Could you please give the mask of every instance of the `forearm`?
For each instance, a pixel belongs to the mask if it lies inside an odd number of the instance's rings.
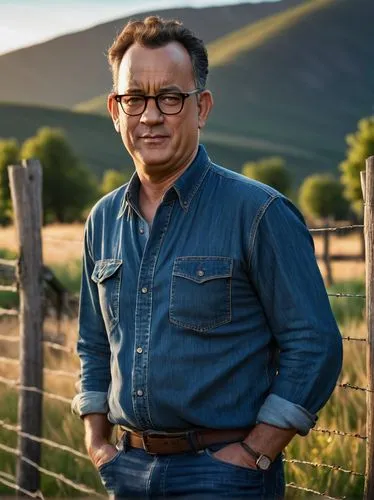
[[[113,426],[108,420],[106,414],[88,414],[83,417],[85,432],[85,441],[86,447],[89,453],[90,453],[93,448],[98,448],[104,444],[110,443],[109,442],[112,434]]]
[[[282,451],[296,434],[298,430],[294,429],[285,429],[262,423],[260,423],[255,426],[244,440],[249,446],[257,452],[266,455],[273,461]]]

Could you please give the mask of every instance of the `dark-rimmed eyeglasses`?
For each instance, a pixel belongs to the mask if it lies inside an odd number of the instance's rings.
[[[187,92],[164,92],[154,96],[150,95],[132,94],[118,94],[113,97],[120,105],[125,114],[132,116],[138,116],[143,114],[147,106],[149,99],[154,99],[158,109],[162,114],[169,115],[175,115],[181,112],[184,106],[184,102],[189,96],[200,93],[204,89],[197,89]]]

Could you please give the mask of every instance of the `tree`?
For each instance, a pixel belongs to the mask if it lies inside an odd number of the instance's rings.
[[[349,205],[343,194],[343,185],[330,174],[316,174],[306,178],[300,188],[299,197],[300,208],[307,217],[321,219],[332,218],[336,220],[343,219],[347,217],[349,209]]]
[[[114,190],[124,184],[129,180],[129,175],[126,173],[111,169],[105,171],[102,182],[100,190],[103,195],[104,195]]]
[[[367,118],[361,119],[358,123],[358,127],[356,132],[347,136],[346,139],[348,146],[346,159],[341,163],[339,167],[342,172],[341,181],[344,186],[344,196],[350,201],[352,208],[357,215],[361,218],[363,214],[363,203],[360,179],[360,171],[365,170],[365,161],[367,157],[374,155],[374,115]]]
[[[285,161],[280,157],[266,157],[253,162],[248,162],[243,165],[242,171],[243,175],[271,186],[283,194],[289,194],[291,187],[291,177],[285,165]]]
[[[43,166],[43,208],[46,221],[71,222],[81,218],[82,213],[86,206],[98,198],[98,187],[96,179],[87,167],[80,162],[72,150],[62,130],[45,127],[38,130],[36,135],[26,140],[22,146],[21,153],[21,158],[38,158]]]
[[[9,183],[8,172],[7,168],[9,165],[18,163],[20,158],[20,150],[19,145],[16,139],[4,139],[0,141],[0,223],[5,224],[9,222],[11,217],[11,201]]]

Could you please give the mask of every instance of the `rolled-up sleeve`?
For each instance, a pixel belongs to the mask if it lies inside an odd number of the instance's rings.
[[[322,278],[315,258],[313,241],[301,214],[288,200],[282,197],[276,197],[271,200],[259,219],[250,244],[250,265],[251,277],[263,307],[270,328],[279,349],[279,358],[277,372],[268,395],[258,413],[257,421],[284,428],[295,428],[300,434],[305,435],[317,420],[316,414],[327,401],[333,391],[342,366],[342,339],[332,312]]]
[[[107,395],[111,380],[110,369],[110,348],[101,312],[97,286],[91,277],[95,264],[91,247],[92,219],[90,215],[85,228],[83,263],[82,278],[79,313],[79,331],[77,351],[80,358],[81,368],[80,387],[79,392],[72,401],[72,411],[80,416],[91,413],[108,413]]]

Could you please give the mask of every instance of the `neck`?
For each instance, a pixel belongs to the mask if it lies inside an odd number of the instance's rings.
[[[177,168],[174,167],[163,173],[156,176],[149,172],[145,168],[138,167],[136,168],[141,185],[140,190],[140,200],[149,204],[158,206],[163,196],[166,192],[191,164],[197,153],[197,147],[187,160],[181,167]]]

